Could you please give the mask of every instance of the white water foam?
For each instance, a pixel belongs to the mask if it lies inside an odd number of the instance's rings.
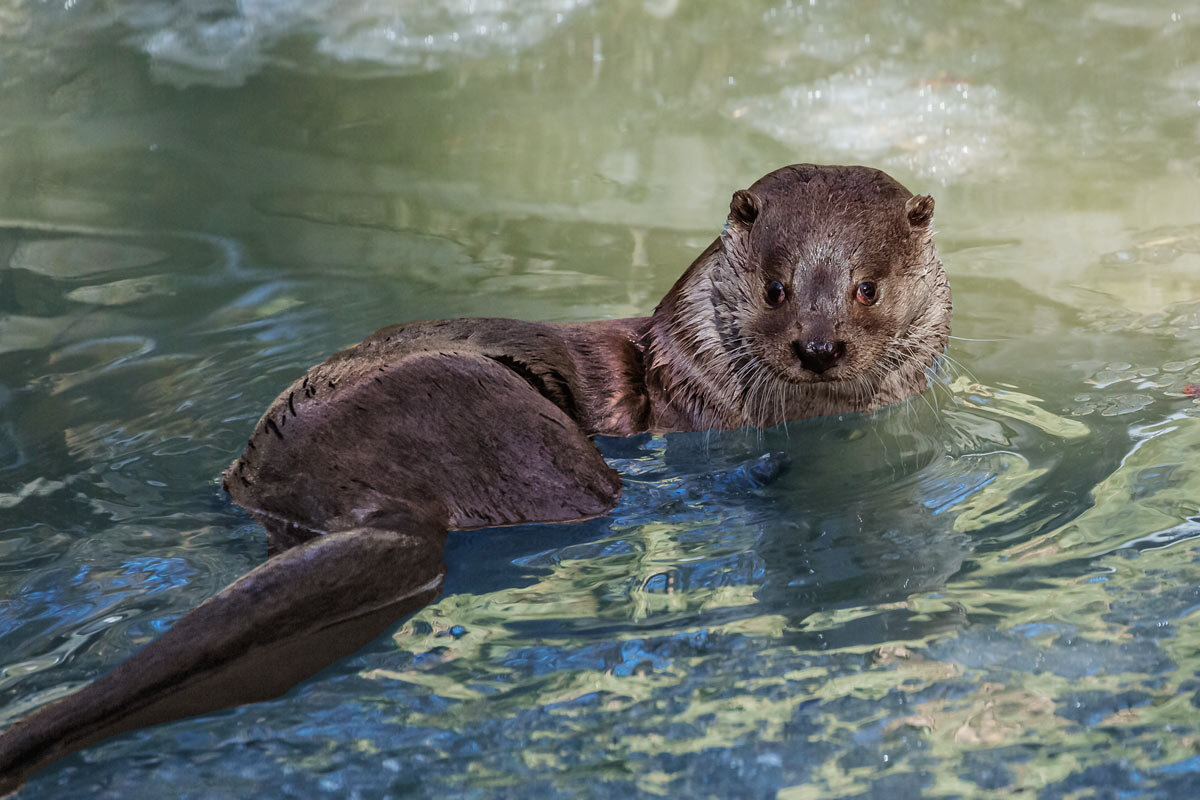
[[[134,30],[129,41],[149,54],[157,78],[179,85],[195,83],[237,85],[269,63],[288,63],[274,52],[288,38],[315,40],[316,51],[338,62],[381,67],[390,73],[433,71],[459,61],[520,52],[539,43],[590,0],[447,0],[437,3],[408,0],[242,0],[234,5],[224,0],[203,0],[189,3],[155,2],[144,4],[124,17],[123,22]]]

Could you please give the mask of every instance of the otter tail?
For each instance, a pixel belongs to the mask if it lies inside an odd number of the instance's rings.
[[[409,519],[387,526],[327,534],[279,554],[185,615],[166,633],[96,682],[29,715],[0,735],[0,796],[16,791],[34,771],[71,752],[124,731],[281,695],[301,680],[373,639],[400,617],[430,602],[439,593],[445,570],[442,560],[446,526],[437,522]]]
[[[447,530],[531,522],[582,520],[606,513],[620,496],[620,482],[575,420],[518,368],[478,354],[428,354],[385,363],[351,351],[316,368],[285,392],[259,423],[245,453],[224,475],[227,491],[269,530],[272,555],[269,560],[181,618],[168,632],[96,682],[27,716],[0,734],[0,797],[19,788],[28,776],[55,759],[120,732],[276,696],[377,636],[398,618],[430,602],[438,594],[445,570],[442,559]]]

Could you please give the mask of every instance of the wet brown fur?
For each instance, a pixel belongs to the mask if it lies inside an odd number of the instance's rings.
[[[280,395],[260,420],[244,452],[223,474],[224,489],[268,529],[272,558],[184,617],[168,633],[91,686],[31,714],[0,735],[0,794],[18,788],[29,774],[67,753],[120,731],[280,694],[296,682],[364,643],[399,616],[435,598],[444,570],[441,557],[447,530],[592,518],[609,512],[620,495],[620,479],[590,442],[591,436],[763,426],[814,415],[872,410],[924,391],[927,371],[948,337],[951,293],[931,238],[932,198],[912,195],[886,174],[869,168],[794,165],[772,173],[734,195],[726,229],[689,267],[650,317],[569,324],[466,318],[386,327],[313,368]],[[814,336],[846,342],[845,357],[819,376],[803,368],[795,356],[796,343]],[[855,301],[855,287],[866,279],[881,287],[881,301],[869,307]],[[763,288],[775,279],[786,287],[786,301],[772,308]]]

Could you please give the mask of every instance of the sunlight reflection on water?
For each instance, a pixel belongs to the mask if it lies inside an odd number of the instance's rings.
[[[598,444],[626,479],[622,504],[610,517],[576,526],[533,526],[452,535],[444,597],[281,700],[129,734],[67,759],[31,783],[27,797],[296,796],[985,796],[999,789],[1184,798],[1199,789],[1200,610],[1200,291],[1199,20],[1167,4],[1073,3],[1056,7],[761,3],[740,11],[665,2],[307,3],[146,3],[103,6],[0,3],[0,162],[0,503],[0,725],[100,674],[266,556],[263,534],[220,494],[217,479],[267,402],[304,367],[386,323],[459,314],[578,320],[646,313],[719,228],[731,191],[783,162],[868,161],[937,196],[939,243],[955,289],[955,335],[941,379],[927,396],[872,416],[808,421],[769,431],[604,440]]]

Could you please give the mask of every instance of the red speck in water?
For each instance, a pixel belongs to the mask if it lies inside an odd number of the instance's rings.
[[[1183,387],[1183,394],[1186,396],[1196,398],[1200,398],[1200,385],[1189,383]]]
[[[962,76],[949,73],[943,71],[929,78],[915,80],[910,82],[910,86],[917,88],[929,88],[935,90],[961,85],[964,86],[970,86],[974,83],[969,79]]]

